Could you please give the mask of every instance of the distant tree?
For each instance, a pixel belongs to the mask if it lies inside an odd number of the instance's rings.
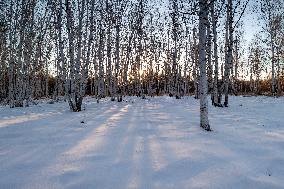
[[[278,31],[281,31],[281,23],[280,25],[283,15],[283,3],[282,1],[262,0],[261,2],[260,0],[261,6],[261,19],[264,20],[265,25],[264,29],[269,35],[269,41],[267,41],[270,47],[271,55],[271,89],[272,95],[276,95],[277,91],[276,75],[276,71],[277,55],[277,35]]]

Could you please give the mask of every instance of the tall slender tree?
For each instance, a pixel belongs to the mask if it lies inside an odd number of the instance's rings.
[[[208,108],[207,91],[208,81],[207,83],[206,64],[206,26],[208,22],[207,20],[207,16],[209,11],[209,6],[208,1],[199,0],[199,10],[200,8],[199,15],[199,59],[200,79],[200,126],[206,130],[209,131],[211,130],[209,123],[208,114]]]

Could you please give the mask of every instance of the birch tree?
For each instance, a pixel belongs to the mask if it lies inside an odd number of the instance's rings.
[[[224,96],[225,94],[224,106],[227,107],[228,105],[228,101],[230,76],[230,71],[232,64],[233,56],[232,52],[233,44],[233,2],[232,0],[228,0],[227,9],[226,23],[225,30],[225,52],[226,52],[225,59],[224,81]]]
[[[277,17],[278,17],[282,14],[281,9],[282,4],[283,6],[283,1],[276,1],[276,2],[269,0],[262,0],[261,3],[261,8],[262,18],[265,22],[265,26],[264,30],[269,34],[269,43],[271,55],[271,91],[272,95],[276,95],[277,90],[276,75],[276,61],[277,63],[276,54],[276,50],[277,52],[276,45],[276,39],[278,27],[277,21]]]
[[[90,63],[82,60],[82,51],[83,23],[86,9],[85,8],[86,4],[86,0],[81,1],[76,5],[78,6],[77,15],[75,11],[74,13],[74,8],[70,0],[65,0],[66,12],[66,26],[68,33],[68,43],[69,71],[66,83],[67,83],[66,90],[65,90],[68,102],[71,110],[75,112],[81,111],[81,107],[84,95],[86,79],[88,71],[88,65],[83,65]],[[84,73],[84,77],[82,77],[82,73]]]
[[[199,59],[200,79],[200,126],[206,130],[209,131],[211,130],[209,123],[208,114],[208,109],[207,90],[207,85],[208,85],[207,81],[206,66],[206,26],[208,21],[207,20],[207,15],[209,10],[209,6],[208,1],[199,0],[199,10],[200,8],[199,15]]]

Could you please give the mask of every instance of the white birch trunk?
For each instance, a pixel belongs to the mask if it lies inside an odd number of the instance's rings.
[[[233,14],[233,7],[232,0],[228,0],[227,14],[226,29],[226,45],[225,49],[226,55],[225,65],[224,80],[224,93],[225,97],[224,106],[227,107],[228,105],[229,86],[230,82],[230,72],[232,65],[232,58],[233,38]]]
[[[199,58],[200,78],[200,126],[206,130],[209,131],[211,130],[209,123],[208,114],[208,109],[207,90],[207,85],[206,64],[206,50],[205,52],[206,46],[206,25],[207,21],[206,19],[208,12],[208,6],[207,1],[201,0],[199,0],[199,5],[200,9],[199,16]]]
[[[218,51],[217,38],[218,40],[217,31],[217,27],[218,19],[215,14],[214,7],[214,3],[212,3],[211,13],[212,21],[213,38],[213,42],[214,56],[213,54],[214,60],[214,74],[213,91],[213,104],[214,106],[218,106],[219,102],[218,101],[218,84],[219,70],[218,59],[219,59],[218,55]]]

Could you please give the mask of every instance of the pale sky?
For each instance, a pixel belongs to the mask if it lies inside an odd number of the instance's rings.
[[[242,19],[244,24],[244,37],[246,41],[246,42],[245,46],[249,46],[248,45],[253,38],[254,34],[255,34],[262,30],[261,25],[260,27],[260,22],[258,18],[259,16],[259,12],[258,14],[257,10],[254,5],[256,4],[256,0],[250,0],[250,1]]]

